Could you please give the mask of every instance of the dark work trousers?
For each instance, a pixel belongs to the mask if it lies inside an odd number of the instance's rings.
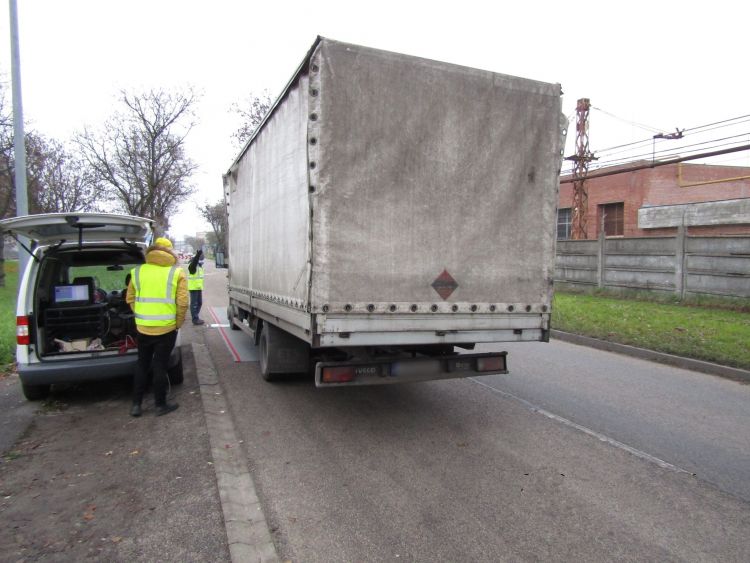
[[[199,321],[199,314],[202,307],[202,290],[189,290],[190,298],[190,310],[193,322]]]
[[[147,386],[149,369],[153,369],[153,382],[154,402],[157,407],[165,404],[168,382],[167,369],[171,352],[176,342],[177,329],[162,335],[154,335],[138,334],[138,361],[134,377],[134,386],[133,403],[141,404]]]

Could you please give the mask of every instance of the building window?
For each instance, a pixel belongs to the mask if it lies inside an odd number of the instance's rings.
[[[557,218],[557,240],[565,240],[569,239],[571,234],[572,214],[571,208],[562,208],[558,209]]]
[[[605,236],[611,237],[624,235],[624,203],[621,202],[602,205],[600,205],[600,216],[601,218],[603,215],[604,231]]]

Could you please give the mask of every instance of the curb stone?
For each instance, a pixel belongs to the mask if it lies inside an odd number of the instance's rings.
[[[279,562],[266,520],[243,456],[225,398],[217,390],[221,389],[215,368],[205,345],[192,342],[192,348],[210,442],[211,451],[224,519],[231,559],[233,563],[254,561],[266,563]]]
[[[557,330],[551,330],[550,337],[566,342],[621,354],[669,365],[680,368],[708,374],[730,379],[744,383],[750,383],[750,371],[716,364],[709,362],[687,358],[627,345],[621,344]]]

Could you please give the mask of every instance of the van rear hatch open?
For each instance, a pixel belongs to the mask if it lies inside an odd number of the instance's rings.
[[[61,239],[67,242],[91,242],[120,241],[124,239],[129,242],[148,242],[152,234],[150,219],[134,216],[87,212],[75,212],[71,213],[52,213],[15,217],[0,221],[0,227],[4,233],[17,237],[21,236],[29,239],[41,246],[60,243]]]

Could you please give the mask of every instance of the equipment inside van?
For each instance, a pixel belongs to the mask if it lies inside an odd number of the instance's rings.
[[[91,302],[93,293],[89,284],[81,284],[79,285],[67,284],[54,286],[54,303],[58,306],[76,306],[87,305]]]

